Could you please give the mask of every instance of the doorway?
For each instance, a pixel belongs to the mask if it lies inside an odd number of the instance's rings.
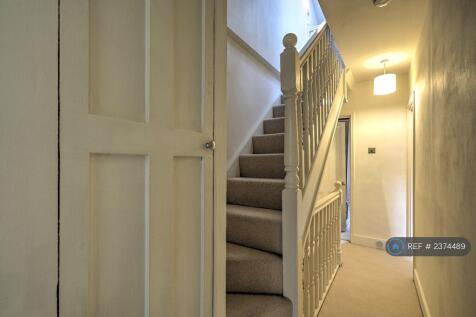
[[[344,194],[344,201],[341,212],[341,240],[348,241],[350,242],[351,233],[351,134],[350,136],[351,121],[351,117],[343,117],[339,119],[335,134],[337,150],[337,179],[343,182],[345,187]]]

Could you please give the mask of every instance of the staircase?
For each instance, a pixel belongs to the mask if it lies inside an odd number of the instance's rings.
[[[253,154],[239,156],[240,177],[229,178],[227,184],[227,266],[226,270],[227,296],[227,317],[316,317],[341,263],[340,232],[340,207],[342,203],[342,185],[337,181],[335,190],[324,197],[317,197],[326,162],[342,105],[345,100],[345,66],[336,47],[329,27],[325,25],[309,41],[300,54],[296,49],[297,37],[293,34],[288,34],[283,38],[284,50],[281,55],[281,86],[283,105],[273,108],[273,118],[263,121],[264,134],[252,138]]]
[[[228,179],[227,197],[227,317],[290,317],[292,313],[292,303],[283,296],[282,235],[282,218],[281,214],[282,202],[282,192],[284,188],[284,106],[275,106],[273,110],[273,118],[263,121],[264,135],[254,136],[252,140],[254,154],[240,155],[239,160],[240,177]]]

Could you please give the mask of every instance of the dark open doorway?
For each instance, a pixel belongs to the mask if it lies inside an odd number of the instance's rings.
[[[338,178],[345,183],[344,202],[341,213],[341,239],[347,241],[351,240],[351,197],[351,125],[351,121],[350,117],[344,117],[339,119],[336,132],[336,135],[338,147],[338,154],[337,158],[338,162]]]

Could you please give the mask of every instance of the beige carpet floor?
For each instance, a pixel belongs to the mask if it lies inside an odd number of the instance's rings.
[[[412,263],[410,258],[392,257],[384,251],[347,243],[342,245],[343,251],[343,265],[339,270],[318,317],[343,317],[347,316],[356,317],[421,317],[422,315],[415,287],[412,278]]]

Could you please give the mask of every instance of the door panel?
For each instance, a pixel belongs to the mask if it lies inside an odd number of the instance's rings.
[[[146,287],[145,281],[148,270],[146,243],[147,223],[149,216],[146,209],[148,195],[146,186],[147,160],[146,156],[132,155],[92,154],[90,162],[90,224],[89,283],[90,305],[97,316],[121,315],[134,316],[144,316],[145,293]],[[128,290],[121,292],[116,290]]]
[[[90,54],[90,112],[96,114],[139,121],[145,121],[145,102],[146,36],[145,8],[146,0],[91,0],[89,14]]]
[[[212,316],[213,235],[213,152],[204,149],[203,144],[213,138],[213,1],[157,0],[61,0],[60,64],[61,126],[61,185],[60,311],[62,316]]]

